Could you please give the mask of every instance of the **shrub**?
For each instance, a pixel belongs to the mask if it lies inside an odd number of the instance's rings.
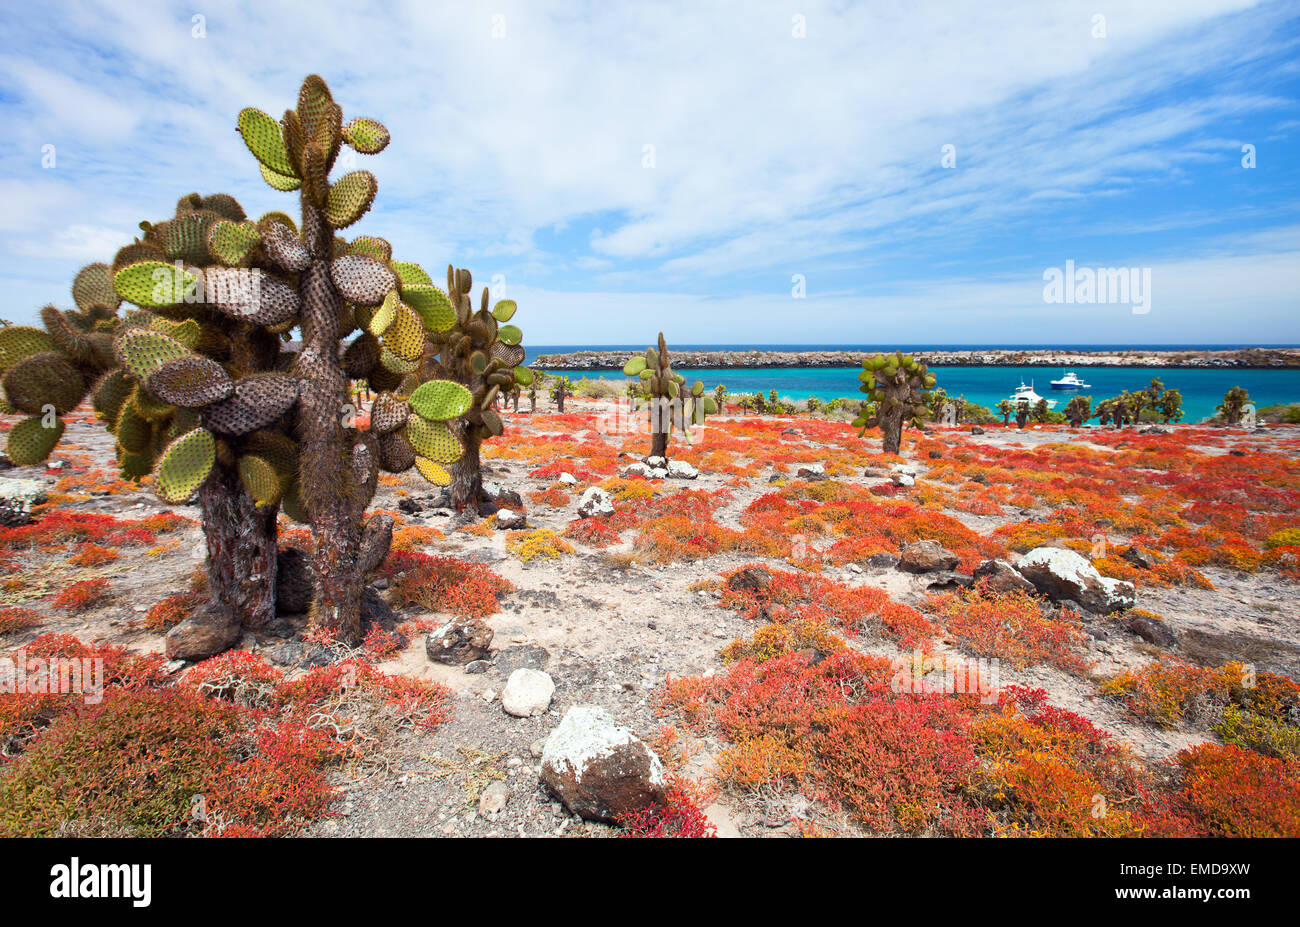
[[[515,587],[484,564],[410,551],[392,551],[377,572],[390,580],[390,593],[393,604],[420,606],[434,612],[444,612],[463,617],[484,617],[499,611],[499,599]]]
[[[962,645],[980,656],[993,656],[1008,660],[1017,667],[1046,662],[1068,671],[1083,672],[1091,665],[1081,655],[1086,639],[1079,617],[1064,609],[1056,618],[1045,611],[1041,599],[1023,592],[992,595],[977,587],[965,591],[931,596],[927,604],[944,618],[947,631]]]
[[[507,532],[506,550],[523,563],[528,563],[538,560],[558,559],[566,555],[574,553],[574,548],[552,529],[537,529],[530,532]]]
[[[60,591],[51,603],[52,607],[66,609],[72,612],[79,612],[103,604],[110,598],[107,579],[95,578],[75,582]]]
[[[1183,772],[1182,786],[1177,799],[1189,812],[1203,833],[1213,836],[1238,837],[1300,837],[1300,782],[1295,778],[1294,769],[1282,761],[1231,745],[1202,744],[1178,754],[1177,763]]]

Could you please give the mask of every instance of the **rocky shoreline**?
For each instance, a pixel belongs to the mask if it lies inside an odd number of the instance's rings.
[[[1044,350],[982,349],[966,351],[939,349],[912,352],[915,357],[930,366],[1081,367],[1163,367],[1171,369],[1283,369],[1300,367],[1300,348],[1253,348],[1249,349],[1197,350],[1053,351]],[[672,359],[674,368],[783,368],[857,367],[867,352],[842,350],[766,351],[756,349],[747,351],[707,350],[673,350]],[[569,353],[540,355],[529,365],[539,370],[619,370],[631,355],[631,351],[589,350]]]

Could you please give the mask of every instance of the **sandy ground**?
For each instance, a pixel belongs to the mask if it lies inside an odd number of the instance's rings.
[[[690,585],[755,559],[730,555],[660,568],[637,565],[616,569],[602,552],[582,548],[562,560],[526,565],[506,554],[502,531],[483,537],[461,532],[426,550],[486,562],[518,587],[488,621],[496,634],[489,671],[475,675],[427,660],[422,634],[381,670],[437,681],[455,692],[454,718],[435,732],[405,734],[397,741],[385,769],[341,771],[338,815],[308,830],[318,836],[420,836],[609,835],[613,829],[569,817],[538,781],[540,745],[570,705],[598,704],[647,740],[665,723],[653,713],[652,693],[665,678],[720,670],[717,651],[730,640],[753,632],[752,624],[718,605],[716,592],[691,592]],[[1264,668],[1300,677],[1300,627],[1296,583],[1207,570],[1217,590],[1165,589],[1139,590],[1138,605],[1164,615],[1185,642],[1192,640],[1202,662],[1245,656]],[[143,613],[197,565],[202,535],[195,524],[167,536],[173,548],[159,556],[136,558],[93,571],[109,578],[117,598],[113,605],[74,618],[54,609],[43,626],[4,639],[11,648],[40,633],[58,631],[147,651],[162,651],[162,637],[139,627]],[[1114,702],[1095,698],[1096,682],[1045,665],[1014,672],[1004,667],[999,681],[1046,688],[1053,703],[1088,717],[1153,761],[1206,738],[1202,732],[1162,731],[1133,722]],[[791,811],[852,833],[852,826],[824,809],[796,809],[722,794],[707,811],[723,835],[787,835]],[[69,463],[62,472],[20,467],[3,475],[53,482],[87,464],[103,466],[110,462],[112,437],[90,423],[73,423],[55,457]],[[510,672],[524,665],[544,669],[556,683],[551,709],[539,718],[517,719],[502,711],[499,694]],[[1097,677],[1150,661],[1154,648],[1099,618],[1089,643]],[[894,571],[828,568],[824,576],[847,583],[880,586],[898,601],[915,604],[924,596],[927,579]],[[70,509],[134,517],[169,509],[194,519],[195,507],[167,507],[145,489],[69,502]],[[488,477],[523,495],[548,483],[525,475],[536,463],[488,461]],[[497,779],[509,785],[510,799],[501,814],[486,818],[476,813],[475,790]],[[560,530],[575,517],[578,493],[561,509],[527,504],[530,525]],[[400,490],[428,503],[436,493],[413,475],[395,487],[382,486],[374,507],[396,510]],[[771,489],[763,473],[714,516],[733,526],[744,506]],[[1060,433],[1030,431],[1019,434],[986,434],[979,442],[1028,445],[1062,440]],[[719,744],[695,742],[688,772],[706,779]],[[406,521],[449,530],[452,512],[426,507]],[[864,638],[852,646],[891,656],[898,652],[884,640]],[[986,533],[1006,518],[964,516],[967,523]],[[689,488],[720,489],[723,477],[705,472]],[[545,431],[550,402],[534,416],[520,415],[536,431]],[[247,635],[242,646],[256,650],[279,642]],[[597,403],[571,398],[569,411],[590,411]],[[1300,437],[1300,429],[1273,429],[1269,437]],[[846,479],[869,486],[881,479],[858,475]],[[922,474],[930,462],[914,460]]]

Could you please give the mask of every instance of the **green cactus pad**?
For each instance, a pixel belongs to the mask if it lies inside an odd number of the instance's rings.
[[[266,113],[251,107],[241,111],[238,117],[238,129],[247,147],[264,168],[277,174],[296,179],[296,172],[284,142],[281,125]]]
[[[359,236],[350,242],[346,253],[368,257],[387,265],[392,257],[392,244],[382,237],[374,236]]]
[[[420,365],[420,360],[408,360],[399,356],[387,347],[382,346],[380,356],[380,366],[395,375],[400,379],[417,371]],[[374,383],[379,384],[378,378],[374,378]],[[382,385],[375,388],[387,388]]]
[[[42,416],[34,416],[18,422],[9,432],[6,444],[6,453],[11,463],[17,466],[31,466],[45,461],[62,436],[65,426],[63,420],[55,418],[53,427],[45,427]]]
[[[434,332],[442,332],[450,330],[456,323],[457,317],[455,309],[447,295],[439,288],[431,283],[425,284],[414,283],[408,284],[403,281],[401,298],[418,313],[426,330]]]
[[[300,487],[297,480],[291,480],[285,488],[280,503],[281,511],[293,521],[300,524],[309,524],[309,516],[301,497]]]
[[[114,369],[103,376],[95,386],[92,395],[92,406],[99,417],[110,424],[116,422],[123,406],[129,398],[134,387],[132,382],[122,369]]]
[[[497,337],[504,343],[508,345],[518,345],[522,339],[523,333],[519,327],[512,325],[502,325],[498,330]]]
[[[296,176],[279,174],[263,165],[259,165],[261,175],[268,185],[281,192],[290,192],[297,189],[301,183],[300,179]]]
[[[75,408],[86,394],[87,385],[78,368],[60,354],[52,352],[28,357],[3,374],[4,393],[8,402],[15,408],[34,415],[45,414],[47,405],[53,407],[56,413],[61,415]]]
[[[220,220],[215,214],[191,213],[179,216],[163,225],[162,237],[163,248],[168,258],[181,261],[187,264],[206,264],[210,258],[207,241],[210,228]]]
[[[646,370],[646,361],[643,356],[639,355],[633,357],[628,360],[623,369],[624,374],[628,376],[638,376],[642,371]]]
[[[95,263],[82,268],[75,277],[72,287],[72,296],[77,307],[84,312],[96,307],[117,308],[121,301],[113,287],[111,267],[103,263]]]
[[[492,314],[498,322],[504,323],[509,321],[514,315],[517,310],[517,303],[513,300],[501,300],[492,308]]]
[[[375,310],[370,319],[368,327],[371,334],[379,336],[384,334],[396,319],[398,308],[402,302],[395,291],[390,290],[379,307]]]
[[[167,335],[192,350],[196,348],[202,336],[202,327],[193,319],[186,319],[178,322],[157,316],[150,320],[148,328]]]
[[[173,405],[189,408],[197,408],[228,398],[233,392],[233,381],[222,366],[209,358],[198,355],[168,361],[156,369],[146,380],[148,390],[158,398]]]
[[[342,133],[344,140],[357,151],[364,154],[376,154],[382,151],[390,141],[390,134],[384,125],[376,120],[367,118],[354,118],[343,128]]]
[[[128,401],[121,408],[114,430],[118,443],[127,453],[139,453],[145,451],[149,444],[152,432],[150,423],[140,415],[132,402]]]
[[[466,412],[472,404],[472,396],[469,390],[460,384],[449,380],[430,380],[420,385],[409,399],[412,410],[417,414],[430,421],[444,421],[458,417]]]
[[[248,493],[255,501],[256,507],[263,507],[277,503],[282,495],[282,482],[274,467],[266,460],[259,456],[250,454],[239,457],[238,470],[241,482]]]
[[[138,415],[145,420],[155,424],[171,418],[177,407],[152,395],[145,389],[138,386],[131,396],[130,401]]]
[[[710,415],[715,414],[720,410],[716,399],[710,396],[705,396],[702,400],[702,407],[705,413]]]
[[[374,175],[367,171],[355,171],[344,176],[329,187],[324,211],[326,220],[335,229],[348,227],[357,221],[369,210],[377,190],[377,181]]]
[[[498,437],[504,433],[504,425],[500,417],[496,411],[491,408],[481,410],[481,415],[483,424],[492,437]]]
[[[702,381],[696,380],[691,387],[691,395],[697,398],[703,396],[705,388]]]
[[[440,421],[430,421],[416,415],[409,418],[405,427],[406,436],[416,454],[435,462],[444,464],[453,462],[459,458],[463,452],[461,444],[446,424]]]
[[[57,345],[47,332],[30,326],[8,326],[0,329],[0,371],[8,370],[20,362],[35,355],[57,351]]]
[[[416,469],[425,480],[434,485],[441,486],[448,486],[451,481],[451,476],[441,465],[431,460],[417,456],[414,462]]]
[[[385,331],[381,339],[385,347],[404,361],[415,363],[422,357],[425,344],[424,328],[420,317],[414,309],[404,303],[398,303],[394,321]]]
[[[115,352],[120,365],[138,381],[145,382],[154,371],[169,361],[194,356],[192,351],[180,341],[162,332],[147,329],[133,328],[124,332],[115,340]]]
[[[145,308],[161,308],[183,302],[187,293],[192,293],[198,282],[198,276],[186,270],[177,269],[174,265],[159,261],[143,261],[125,266],[114,275],[114,289],[126,301]]]
[[[531,386],[534,381],[534,375],[532,369],[525,367],[516,367],[513,372],[515,381],[521,386]]]
[[[41,310],[41,318],[47,332],[59,351],[69,359],[79,364],[93,363],[94,354],[93,342],[83,331],[73,325],[66,314],[50,304]]]
[[[238,223],[224,220],[214,223],[207,231],[207,249],[212,258],[224,265],[234,267],[243,263],[251,252],[260,243],[260,236],[255,225],[247,221]]]
[[[414,285],[422,285],[426,286],[433,285],[433,280],[424,269],[417,264],[409,262],[392,261],[389,266],[399,277],[401,287],[405,288]]]
[[[259,430],[247,436],[245,443],[246,452],[266,460],[283,480],[297,475],[300,455],[297,442],[288,436],[280,433],[263,430]]]
[[[482,375],[485,371],[488,365],[489,361],[488,355],[481,351],[473,351],[470,355],[468,359],[469,368],[474,375]]]
[[[216,450],[213,435],[205,429],[197,428],[172,441],[161,454],[155,474],[157,491],[160,497],[173,504],[181,504],[188,500],[207,478],[215,462]]]
[[[118,459],[119,471],[123,479],[138,480],[151,474],[154,469],[154,463],[152,455],[148,451],[138,452],[128,452],[118,446]]]

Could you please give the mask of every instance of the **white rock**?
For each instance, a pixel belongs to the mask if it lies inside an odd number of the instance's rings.
[[[630,465],[623,470],[623,476],[637,476],[648,477],[650,470],[645,464],[637,462]]]
[[[651,469],[664,469],[667,465],[667,461],[663,456],[653,455],[644,459],[644,463]]]
[[[664,767],[654,752],[628,730],[617,725],[605,709],[595,706],[575,706],[567,710],[561,722],[549,735],[543,749],[540,770],[541,779],[570,811],[588,819],[612,821],[618,814],[640,809],[665,799],[667,781]]]
[[[500,483],[490,480],[484,480],[482,484],[482,488],[485,496],[489,499],[496,500],[503,490],[503,488]]]
[[[586,489],[580,498],[577,511],[579,516],[583,518],[598,516],[606,516],[614,514],[615,510],[610,496],[606,491],[595,486]]]
[[[562,472],[558,479],[560,483],[571,486],[578,484],[578,479],[573,474],[566,472]]]
[[[699,475],[698,469],[686,461],[675,460],[670,462],[667,467],[667,473],[669,477],[690,480],[696,479]]]
[[[656,467],[651,467],[647,473],[647,477],[653,479],[664,479],[668,477],[668,472],[666,468]]]
[[[899,472],[892,473],[890,479],[893,484],[902,487],[910,487],[914,485],[915,481],[913,477],[907,474]]]
[[[1092,611],[1105,614],[1132,606],[1135,601],[1133,584],[1102,576],[1088,560],[1073,550],[1057,547],[1039,547],[1028,552],[1015,563],[1015,568],[1041,592],[1056,600],[1070,599]]]
[[[823,476],[826,472],[823,464],[816,463],[800,464],[796,471],[796,476],[804,477],[811,476]]]
[[[509,678],[501,695],[502,708],[509,714],[518,717],[531,717],[542,714],[549,708],[555,689],[553,680],[547,673],[529,668],[521,668],[514,671]]]
[[[503,530],[510,530],[519,529],[525,527],[527,523],[524,513],[508,508],[502,508],[498,510],[495,523],[497,528]]]

